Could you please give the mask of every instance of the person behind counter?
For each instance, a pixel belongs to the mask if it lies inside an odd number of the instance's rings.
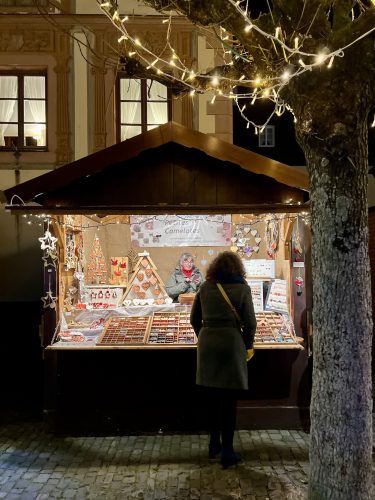
[[[166,284],[166,290],[169,296],[177,303],[180,294],[187,293],[196,293],[203,281],[203,277],[199,269],[194,264],[194,256],[190,253],[182,253],[179,259],[179,262]]]
[[[237,409],[237,390],[248,389],[247,361],[253,356],[253,344],[256,327],[256,321],[250,288],[245,279],[245,271],[241,260],[235,253],[227,251],[218,255],[211,263],[206,274],[206,280],[195,297],[191,312],[190,321],[198,338],[196,384],[204,387],[208,409],[208,421],[210,437],[209,446],[209,457],[213,458],[221,452],[221,462],[224,469],[238,463],[242,457],[233,450],[233,442]],[[222,285],[223,289],[242,321],[242,330],[236,315],[220,290],[218,284]]]

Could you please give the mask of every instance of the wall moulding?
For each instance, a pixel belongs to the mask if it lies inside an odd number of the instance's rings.
[[[54,30],[40,29],[35,29],[29,30],[24,28],[16,27],[9,29],[5,29],[2,25],[0,28],[0,52],[54,52]]]

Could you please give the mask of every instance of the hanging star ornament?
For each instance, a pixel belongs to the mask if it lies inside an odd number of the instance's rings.
[[[56,237],[52,236],[51,232],[48,230],[46,230],[44,235],[45,236],[37,239],[41,242],[41,249],[43,250],[47,249],[51,250],[55,250],[56,248],[56,243],[58,239]]]
[[[44,267],[51,266],[52,266],[55,268],[56,268],[58,256],[56,250],[54,250],[46,249],[42,258],[42,259],[44,262]]]
[[[56,308],[56,297],[54,297],[51,290],[49,290],[46,295],[47,296],[42,297],[41,299],[43,303],[43,307],[45,308],[49,307],[52,309]]]

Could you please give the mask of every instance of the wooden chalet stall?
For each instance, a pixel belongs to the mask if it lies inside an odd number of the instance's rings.
[[[45,348],[45,414],[52,430],[61,431],[184,430],[203,429],[205,425],[201,391],[195,386],[196,340],[188,325],[189,304],[171,303],[164,286],[181,253],[187,251],[194,254],[196,264],[204,274],[211,259],[221,251],[231,249],[243,257],[251,285],[258,318],[254,358],[249,365],[250,390],[242,394],[238,414],[238,428],[285,428],[302,426],[308,414],[309,394],[308,281],[305,264],[308,253],[308,232],[304,223],[308,193],[308,179],[304,172],[172,122],[4,191],[8,202],[21,199],[25,203],[6,206],[14,213],[45,214],[46,234],[41,239],[45,272],[44,323],[43,343]],[[185,238],[162,237],[165,224],[185,233]],[[206,241],[200,233],[201,226],[212,232]]]

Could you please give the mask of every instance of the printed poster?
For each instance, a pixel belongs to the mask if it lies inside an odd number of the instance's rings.
[[[271,284],[266,301],[265,309],[283,313],[288,313],[287,288],[287,284],[286,280],[275,279]]]
[[[131,242],[134,247],[168,247],[191,246],[230,246],[231,242],[231,215],[169,215],[159,216],[148,215],[144,216],[130,216],[131,230]]]
[[[263,297],[263,281],[259,280],[260,281],[247,280],[248,283],[251,289],[252,299],[255,313],[256,312],[263,312],[264,308]]]

